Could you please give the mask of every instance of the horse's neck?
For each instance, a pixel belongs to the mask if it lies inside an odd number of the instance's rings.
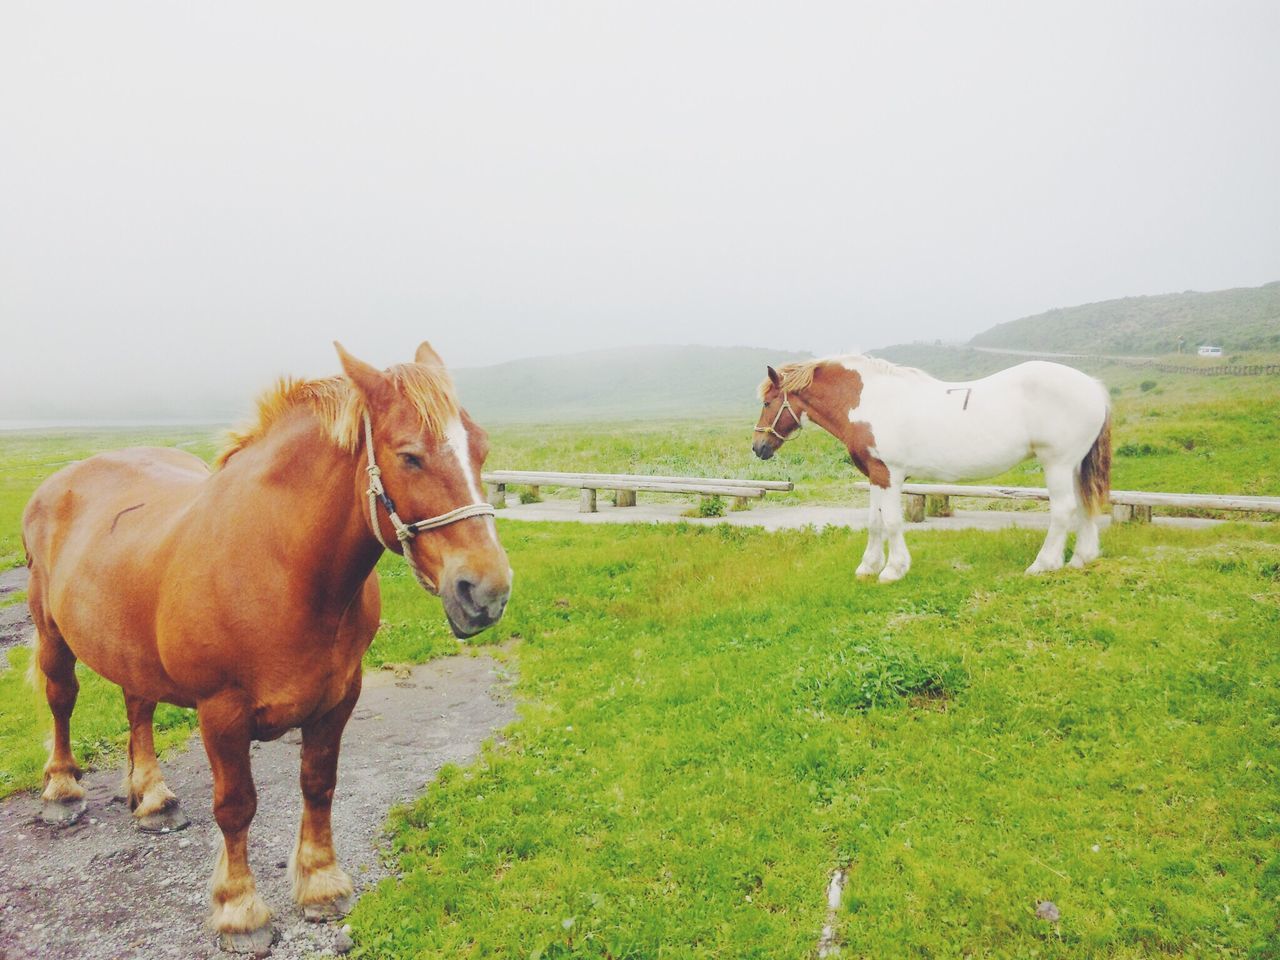
[[[261,516],[271,534],[279,538],[292,574],[312,582],[314,592],[327,603],[345,604],[363,584],[383,550],[371,534],[365,501],[359,494],[364,472],[355,455],[341,450],[331,442],[316,418],[306,411],[284,417],[259,442],[238,455],[257,454],[244,480],[252,489],[245,492],[261,504]]]
[[[849,413],[860,405],[862,394],[873,384],[889,374],[873,369],[848,368],[841,364],[833,370],[825,371],[822,379],[816,379],[806,390],[805,398],[810,410],[810,419],[848,446],[855,440]]]

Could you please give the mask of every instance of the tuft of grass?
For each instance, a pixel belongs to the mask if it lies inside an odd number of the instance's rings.
[[[701,497],[696,508],[696,516],[704,518],[713,518],[725,516],[726,508],[724,499],[718,495]]]
[[[840,647],[813,673],[805,675],[799,680],[799,688],[811,695],[815,708],[836,713],[846,713],[899,705],[910,701],[951,699],[966,684],[966,675],[959,661],[948,657],[925,658],[917,651],[886,638],[875,644],[860,643]]]

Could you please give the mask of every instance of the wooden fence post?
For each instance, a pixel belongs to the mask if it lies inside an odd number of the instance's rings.
[[[619,489],[615,491],[614,502],[616,507],[632,507],[636,506],[636,491]]]
[[[596,489],[585,487],[581,489],[580,502],[580,513],[593,513],[597,511]]]
[[[953,516],[950,504],[950,497],[943,495],[926,495],[925,500],[925,515],[933,517],[949,517]]]
[[[904,516],[907,521],[915,523],[923,522],[925,518],[925,495],[907,494],[904,498]]]
[[[503,483],[491,483],[489,486],[489,503],[497,509],[504,508],[506,504],[505,492],[507,486]]]
[[[734,511],[745,511],[751,508],[747,497],[734,497],[731,509]]]
[[[1133,505],[1112,503],[1112,519],[1114,523],[1131,522],[1134,518],[1134,510]]]

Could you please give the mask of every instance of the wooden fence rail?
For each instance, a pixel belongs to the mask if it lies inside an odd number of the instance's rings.
[[[769,491],[791,491],[794,485],[789,481],[746,480],[730,478],[698,478],[617,474],[597,474],[544,471],[510,471],[497,470],[484,472],[482,479],[488,486],[488,500],[496,507],[505,506],[507,485],[526,486],[536,498],[542,486],[579,488],[581,492],[580,511],[587,513],[597,512],[597,490],[612,490],[615,494],[615,507],[635,507],[637,492],[651,492],[697,494],[706,497],[733,497],[735,507],[745,507],[747,500],[763,498]]]
[[[1187,494],[1113,490],[1110,495],[1113,519],[1119,521],[1150,522],[1154,508],[1197,509],[1240,512],[1280,514],[1280,497],[1219,494]],[[904,516],[914,522],[922,522],[926,516],[949,516],[951,511],[950,499],[954,497],[997,499],[1048,500],[1048,491],[1044,488],[1001,486],[975,486],[956,484],[907,483],[902,487],[905,495]],[[855,485],[862,490],[870,489],[866,481]]]

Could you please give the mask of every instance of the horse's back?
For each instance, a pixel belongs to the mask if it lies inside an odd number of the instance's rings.
[[[33,494],[23,514],[23,536],[30,559],[48,564],[56,562],[61,547],[78,533],[87,537],[114,536],[120,529],[125,512],[147,511],[149,517],[167,516],[192,501],[209,475],[208,465],[194,455],[171,448],[139,447],[99,454],[71,464],[47,478]],[[135,532],[140,524],[127,523],[123,529]]]

